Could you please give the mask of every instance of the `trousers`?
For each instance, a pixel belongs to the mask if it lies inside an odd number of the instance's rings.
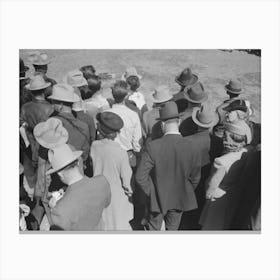
[[[178,230],[180,224],[181,218],[183,212],[181,210],[171,209],[170,208],[164,216],[162,213],[158,213],[152,212],[149,214],[148,225],[148,229],[151,230],[160,230],[164,219],[166,231],[167,230]]]

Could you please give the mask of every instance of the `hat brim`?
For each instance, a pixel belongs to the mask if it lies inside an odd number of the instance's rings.
[[[53,168],[47,171],[46,174],[47,175],[53,174],[54,173],[60,170],[61,170],[68,165],[72,163],[76,160],[82,155],[83,151],[75,151],[74,150],[72,159],[65,162],[61,167],[54,169]]]
[[[205,96],[200,100],[195,100],[191,99],[187,93],[185,92],[184,91],[185,98],[189,101],[193,103],[199,104],[204,102],[208,100],[208,96],[206,93]]]
[[[209,123],[205,124],[200,122],[197,118],[197,112],[202,108],[194,108],[192,114],[192,119],[194,122],[196,124],[201,127],[205,128],[209,128],[214,126],[219,122],[219,118],[217,114],[214,114],[213,120]]]
[[[40,87],[35,88],[31,88],[30,85],[31,84],[28,84],[24,87],[28,90],[33,91],[44,89],[49,87],[50,85],[51,87],[51,83],[50,82],[46,82],[46,84]]]
[[[240,94],[244,93],[244,89],[241,89],[241,91],[234,91],[227,86],[229,85],[225,85],[225,87],[224,87],[226,91],[231,93],[239,95]]]
[[[69,136],[67,130],[65,129],[67,133],[68,134],[64,136],[60,136],[58,140],[51,143],[46,141],[39,136],[39,137],[34,136],[36,140],[39,144],[45,148],[50,149],[56,148],[57,147],[63,144],[67,144],[66,143],[68,140]]]
[[[130,76],[134,76],[138,77],[139,80],[143,79],[142,78],[142,76],[138,74],[137,74],[126,76],[125,73],[123,75],[122,73],[121,80],[126,81],[128,77],[129,78]]]
[[[194,74],[192,74],[192,78],[189,82],[185,83],[181,82],[179,79],[180,75],[176,76],[175,81],[176,82],[181,86],[186,86],[184,87],[188,86],[192,86],[197,83],[198,79],[198,76]]]
[[[79,102],[80,100],[79,96],[76,94],[74,94],[74,98],[73,99],[69,98],[70,99],[66,98],[61,98],[50,95],[48,98],[49,99],[58,101],[72,103]]]
[[[173,98],[172,94],[170,97],[168,97],[161,99],[155,99],[154,96],[155,92],[152,93],[152,98],[151,98],[153,103],[163,103],[169,101],[173,99]]]
[[[49,60],[48,60],[44,62],[35,62],[37,61],[33,62],[35,61],[31,62],[33,64],[31,65],[36,65],[41,66],[50,64],[52,61],[50,58]]]

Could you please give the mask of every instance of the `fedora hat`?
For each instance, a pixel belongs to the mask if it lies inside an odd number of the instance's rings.
[[[49,96],[48,99],[60,101],[65,102],[74,103],[80,101],[80,97],[76,94],[73,87],[67,84],[56,84],[55,86],[54,84],[52,91],[52,95]]]
[[[86,79],[84,78],[83,73],[79,70],[71,70],[73,71],[69,71],[65,77],[63,79],[63,83],[69,84],[70,85],[74,87],[79,87],[88,85],[88,83]]]
[[[205,128],[209,128],[215,126],[218,122],[219,120],[218,115],[210,111],[208,107],[204,106],[203,106],[199,108],[198,107],[194,108],[192,114],[192,120],[199,126]]]
[[[198,76],[192,73],[191,69],[190,68],[186,68],[177,76],[176,76],[175,80],[179,85],[187,87],[187,86],[191,86],[195,84],[198,80]]]
[[[160,116],[157,120],[165,121],[171,119],[178,118],[182,115],[178,113],[178,108],[175,102],[173,101],[168,101],[164,106],[160,108],[159,112]]]
[[[123,74],[121,78],[122,80],[126,80],[127,78],[131,76],[135,76],[139,78],[139,80],[142,79],[142,76],[138,74],[136,68],[134,67],[128,67],[124,73]]]
[[[99,126],[103,133],[108,134],[120,131],[122,128],[124,124],[124,123],[121,117],[118,115],[112,112],[103,112],[97,114],[96,118],[99,123]]]
[[[19,62],[20,68],[19,67],[20,75],[20,76],[25,75],[25,71],[26,73],[29,69],[29,67],[25,66],[23,59],[20,58]]]
[[[184,91],[185,98],[189,101],[193,103],[201,103],[205,102],[208,98],[208,96],[206,92],[205,93],[204,88],[202,84],[203,83],[198,82],[191,87],[186,90],[188,91]]]
[[[243,85],[242,84],[240,80],[236,79],[231,79],[227,85],[225,85],[225,87],[226,91],[234,94],[240,94],[244,93]]]
[[[161,103],[166,102],[172,99],[173,97],[172,93],[171,95],[169,88],[167,87],[169,86],[164,85],[157,87],[152,93],[152,99],[153,103]]]
[[[83,152],[81,151],[72,151],[69,145],[65,144],[62,145],[57,147],[52,150],[48,150],[48,158],[52,168],[46,172],[47,175],[50,174],[54,173],[62,169],[75,161],[81,156]]]
[[[34,76],[30,79],[30,82],[24,87],[27,89],[31,91],[34,91],[44,89],[50,86],[51,84],[50,82],[46,82],[43,77],[43,76],[39,74]]]
[[[51,61],[48,57],[46,53],[42,51],[35,51],[35,52],[30,54],[28,58],[29,61],[34,65],[46,65],[50,63]]]
[[[234,122],[226,122],[225,125],[225,130],[227,130],[229,132],[243,136],[246,136],[247,140],[247,144],[250,144],[252,140],[252,132],[248,124],[243,120],[238,120]]]
[[[56,147],[57,146],[64,144],[68,141],[68,133],[66,129],[64,128],[62,123],[60,119],[54,118],[49,118],[47,121],[38,123],[34,128],[33,133],[35,138],[40,145],[46,148],[51,149]]]

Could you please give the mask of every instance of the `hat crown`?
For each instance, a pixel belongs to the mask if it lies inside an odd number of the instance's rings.
[[[191,99],[198,102],[203,99],[205,98],[206,94],[203,87],[202,83],[198,82],[198,83],[194,85],[187,90],[187,93],[190,98]]]
[[[198,81],[198,77],[191,72],[193,71],[189,68],[185,68],[174,80],[182,86],[189,86],[193,85]]]
[[[193,76],[192,71],[190,68],[185,68],[181,73],[179,77],[179,79],[183,81],[187,81],[191,79],[192,79]]]
[[[72,162],[76,160],[75,155],[68,144],[64,144],[57,147],[52,150],[49,150],[48,155],[49,160],[51,165],[54,170],[58,170],[64,167]]]
[[[116,132],[120,130],[121,130],[124,125],[124,123],[121,117],[118,115],[112,112],[102,112],[97,115],[97,117],[96,117],[101,126],[105,127],[104,132],[113,133],[111,132]]]
[[[48,97],[50,98],[48,99],[52,99],[61,101],[68,102],[72,103],[80,101],[80,100],[79,96],[75,93],[74,88],[70,85],[62,83],[61,84],[57,84],[53,86],[52,95]]]
[[[31,90],[37,90],[45,88],[49,86],[50,84],[51,83],[47,83],[44,79],[42,75],[38,74],[38,75],[33,76],[30,81],[29,84],[29,85],[28,89]]]
[[[154,102],[158,101],[160,103],[164,101],[162,100],[166,101],[171,99],[172,97],[171,93],[170,95],[170,91],[169,88],[165,85],[161,85],[163,86],[160,86],[155,89],[153,94]]]
[[[175,102],[173,101],[169,101],[162,107],[161,108],[159,112],[160,116],[160,119],[164,120],[165,119],[171,119],[176,117],[177,119],[178,115],[178,108]]]
[[[72,86],[78,87],[81,86],[86,85],[88,84],[86,80],[83,75],[83,73],[79,70],[75,70],[68,72],[68,73],[65,79],[65,81],[66,83]]]
[[[231,79],[227,85],[225,87],[227,91],[234,93],[242,93],[243,91],[243,86],[242,82],[238,79]]]
[[[212,122],[214,117],[214,114],[210,111],[208,107],[204,106],[202,106],[200,110],[200,111],[197,112],[197,117],[198,121],[202,123],[203,124],[208,124]]]

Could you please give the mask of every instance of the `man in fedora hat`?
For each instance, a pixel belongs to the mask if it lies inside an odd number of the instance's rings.
[[[157,118],[159,118],[159,111],[162,106],[173,98],[172,94],[171,94],[169,89],[166,85],[162,85],[158,87],[152,92],[152,95],[153,107],[151,110],[147,111],[143,114],[143,120],[144,128],[146,135],[147,138],[153,138],[152,135],[154,125],[157,123]]]
[[[109,184],[105,177],[101,175],[91,178],[82,175],[78,166],[78,158],[82,155],[83,151],[72,151],[70,147],[66,143],[48,152],[48,158],[52,168],[46,173],[48,174],[57,173],[63,182],[68,186],[64,195],[51,210],[51,216],[52,224],[68,231],[83,231],[103,230],[102,212],[110,203],[111,197],[111,193]]]
[[[30,142],[31,156],[28,152],[29,147],[24,147],[23,158],[23,162],[25,170],[25,174],[29,184],[31,188],[35,188],[36,178],[36,172],[38,160],[38,152],[39,146],[34,137],[33,132],[35,126],[39,123],[48,119],[48,117],[52,114],[54,110],[52,105],[48,103],[45,99],[45,89],[51,84],[46,82],[41,76],[37,75],[32,77],[29,83],[24,87],[32,93],[32,101],[26,103],[22,105],[20,117],[21,132],[23,129],[27,137],[29,144]]]
[[[52,86],[56,84],[57,82],[53,79],[48,77],[47,74],[48,68],[48,64],[52,62],[51,61],[46,53],[42,51],[35,51],[35,52],[29,55],[29,60],[32,64],[35,70],[35,75],[37,74],[41,74],[43,77],[45,81],[50,83],[50,85],[46,90],[46,97],[50,96],[52,91]]]
[[[201,107],[194,108],[192,115],[192,119],[193,123],[197,126],[197,132],[185,138],[195,143],[200,153],[201,159],[201,178],[199,183],[195,191],[196,196],[198,205],[197,209],[187,212],[182,215],[181,225],[180,228],[185,229],[201,229],[198,223],[201,211],[202,211],[205,201],[205,191],[204,187],[205,185],[205,181],[208,177],[210,172],[210,151],[211,143],[210,132],[212,127],[216,125],[218,121],[218,117],[216,113],[211,112],[209,107],[206,104]]]
[[[147,144],[146,149],[143,153],[141,160],[136,173],[136,181],[142,189],[150,198],[150,205],[148,223],[149,230],[160,230],[163,219],[165,222],[165,226],[167,230],[178,230],[183,211],[189,211],[198,207],[194,191],[200,179],[200,169],[201,159],[200,154],[195,144],[187,139],[182,137],[179,131],[179,115],[176,103],[172,101],[166,103],[160,111],[160,120],[163,128],[164,134],[162,138],[152,141]],[[150,175],[152,179],[154,187],[150,184]]]
[[[192,73],[192,70],[189,68],[185,68],[180,74],[175,77],[175,82],[180,85],[181,88],[179,92],[173,96],[173,100],[176,101],[178,101],[180,104],[179,100],[184,100],[185,98],[184,91],[198,82],[198,76]],[[182,104],[186,103],[183,101]],[[182,112],[184,109],[185,108],[182,108]],[[180,113],[180,110],[179,111]]]
[[[190,135],[191,135],[197,132],[197,126],[193,121],[192,116],[193,112],[196,108],[200,108],[204,102],[205,103],[208,99],[208,96],[204,89],[202,83],[198,82],[196,84],[189,88],[184,92],[185,98],[186,99],[188,103],[187,107],[183,113],[182,118],[182,122],[180,126],[180,131],[183,137]]]

